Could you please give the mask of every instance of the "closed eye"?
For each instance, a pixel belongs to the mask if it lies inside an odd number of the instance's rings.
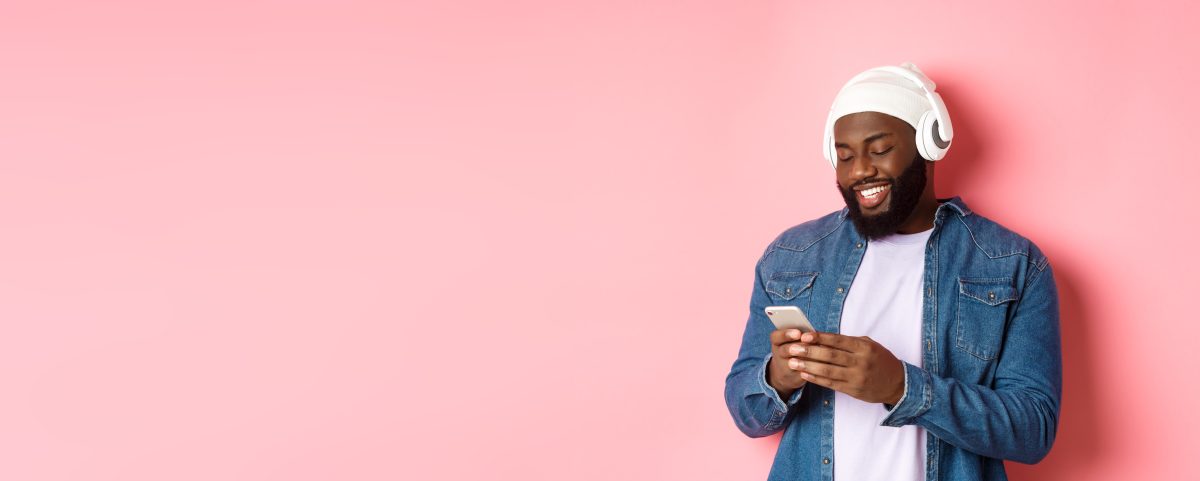
[[[872,154],[877,155],[882,155],[887,153],[891,151],[895,147],[889,147],[889,148],[881,152],[872,152]]]

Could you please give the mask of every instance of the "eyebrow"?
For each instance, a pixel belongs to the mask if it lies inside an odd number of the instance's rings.
[[[880,132],[871,135],[864,139],[862,143],[864,144],[868,144],[878,139],[892,135],[892,132]],[[845,143],[836,143],[834,147],[842,147],[849,148],[849,145]]]

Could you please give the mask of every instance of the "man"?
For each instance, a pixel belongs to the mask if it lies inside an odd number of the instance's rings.
[[[868,70],[849,81],[836,97],[826,124],[825,157],[832,162],[846,208],[788,229],[769,244],[756,266],[749,316],[738,355],[726,379],[725,400],[736,424],[747,436],[760,437],[783,431],[769,480],[1006,480],[1002,459],[1034,464],[1049,452],[1056,432],[1061,393],[1061,367],[1057,291],[1047,258],[1032,242],[971,210],[960,198],[938,199],[934,192],[934,163],[945,155],[953,135],[949,115],[933,83],[911,63]],[[798,306],[818,331],[811,333],[776,328],[763,312],[766,306]]]

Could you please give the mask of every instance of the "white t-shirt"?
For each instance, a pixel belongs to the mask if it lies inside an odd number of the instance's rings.
[[[923,303],[922,288],[926,244],[931,230],[913,234],[895,234],[868,242],[864,257],[846,299],[840,327],[842,334],[852,336],[868,336],[885,347],[899,359],[922,367],[921,323]],[[925,475],[926,434],[924,428],[914,425],[906,425],[899,428],[879,425],[889,412],[882,403],[868,403],[835,391],[834,428],[834,479],[844,481],[873,480],[924,481]]]

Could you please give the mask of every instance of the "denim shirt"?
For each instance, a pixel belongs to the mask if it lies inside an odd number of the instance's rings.
[[[1048,454],[1056,433],[1061,394],[1061,360],[1058,298],[1052,271],[1044,254],[1031,241],[971,211],[960,198],[940,199],[925,253],[923,282],[922,367],[905,362],[904,393],[880,424],[884,426],[921,425],[927,432],[926,480],[1006,480],[1002,459],[1034,464]],[[838,333],[845,300],[868,245],[848,220],[847,208],[785,230],[767,247],[757,264],[749,314],[739,352],[726,378],[725,400],[736,426],[749,437],[761,437],[784,431],[767,480],[833,480],[834,391],[810,383],[793,392],[785,402],[767,382],[766,367],[772,355],[769,335],[775,328],[762,309],[772,305],[798,305],[818,331]]]

